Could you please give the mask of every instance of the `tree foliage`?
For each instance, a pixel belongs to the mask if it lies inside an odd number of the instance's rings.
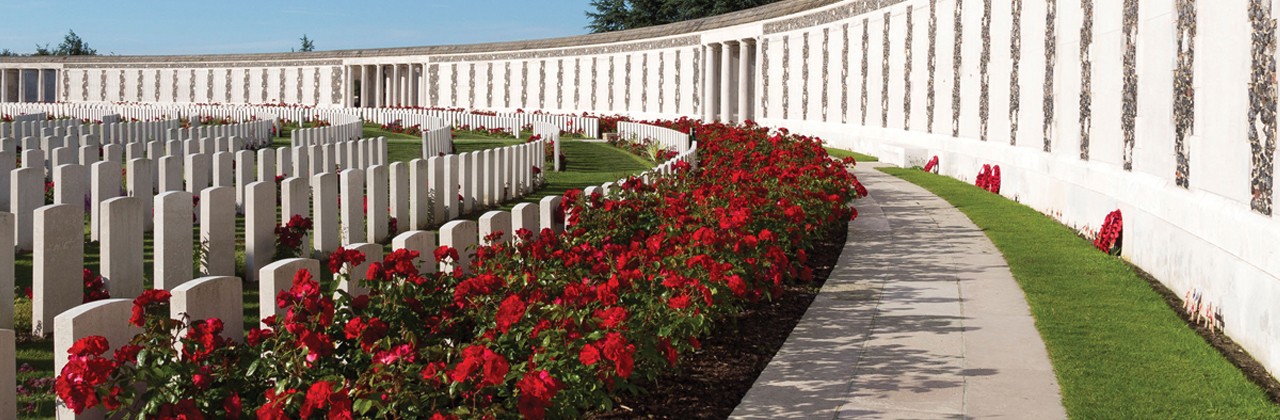
[[[89,44],[79,37],[73,30],[69,30],[63,41],[57,46],[56,50],[52,51],[53,55],[62,55],[66,56],[79,55],[97,55],[97,51],[89,46]],[[39,52],[40,48],[38,48],[37,53]],[[44,48],[47,50],[47,46]]]
[[[314,40],[310,39],[305,33],[300,39],[301,45],[298,51],[301,52],[310,52],[314,51],[315,46],[314,45]]]
[[[596,33],[638,28],[713,16],[772,3],[779,0],[591,0],[591,9],[586,12],[590,22],[586,28]]]

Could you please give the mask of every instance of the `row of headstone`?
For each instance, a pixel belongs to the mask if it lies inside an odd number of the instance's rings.
[[[547,141],[553,143],[553,149],[554,169],[558,172],[564,170],[561,167],[561,160],[558,158],[561,154],[560,150],[561,146],[560,133],[560,129],[556,126],[552,124],[543,122],[535,122],[532,125],[534,135],[541,137],[542,141]]]
[[[422,130],[422,158],[445,155],[454,153],[452,129],[448,127]]]
[[[486,213],[479,222],[461,220],[449,222],[439,232],[413,231],[402,233],[393,240],[393,249],[407,249],[419,252],[417,264],[422,274],[430,274],[440,270],[453,270],[455,266],[464,273],[468,272],[477,247],[513,241],[515,230],[526,229],[535,233],[547,228],[558,233],[564,230],[555,217],[559,211],[560,197],[544,197],[540,204],[520,203],[510,213],[495,211]],[[55,371],[60,371],[68,362],[67,352],[77,340],[90,336],[106,337],[111,351],[129,342],[141,329],[129,323],[133,304],[131,298],[114,298],[68,307],[50,320],[54,337]],[[224,322],[223,336],[231,340],[244,341],[243,314],[244,292],[239,278],[226,275],[210,275],[183,282],[171,288],[170,315],[172,319],[194,321],[217,318]],[[320,262],[314,259],[292,258],[273,262],[251,272],[258,279],[260,320],[277,314],[274,296],[290,287],[295,274],[301,270],[308,270],[319,277]],[[342,267],[344,278],[337,287],[354,295],[366,294],[369,290],[362,282],[369,265],[382,259],[382,246],[374,243],[357,243],[346,247],[366,254],[365,262],[358,266]],[[13,362],[0,365],[0,414],[11,412],[12,401],[5,390],[14,387]],[[436,265],[432,256],[437,244],[458,248],[460,259]],[[13,360],[14,355],[12,330],[0,330],[0,361]],[[168,202],[178,205],[176,212],[183,213],[180,203],[187,197],[181,191],[164,195],[160,207],[169,208]],[[64,418],[100,417],[104,412],[91,410],[76,417],[62,406],[57,414]],[[259,191],[260,182],[250,189]]]
[[[354,122],[320,127],[304,128],[296,129],[291,132],[291,146],[306,146],[331,144],[355,140],[360,138],[363,130],[363,124],[359,121]]]

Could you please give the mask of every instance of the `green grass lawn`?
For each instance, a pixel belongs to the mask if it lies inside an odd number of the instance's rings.
[[[536,202],[545,196],[562,194],[569,189],[582,188],[617,180],[655,166],[637,156],[603,143],[590,143],[568,139],[562,141],[562,152],[566,155],[567,165],[564,172],[546,171],[546,185],[521,200],[498,207],[506,211],[519,202]],[[17,366],[29,365],[30,371],[17,373],[18,384],[22,385],[33,379],[53,377],[53,339],[34,339],[30,337],[30,303],[16,309],[14,314],[25,313],[26,327],[18,327]],[[405,162],[420,157],[420,139],[414,136],[384,132],[376,127],[365,127],[364,137],[372,137],[384,135],[388,137],[388,159],[393,162],[400,161]],[[469,134],[455,138],[455,146],[460,153],[519,144],[522,140]],[[51,391],[19,396],[18,404],[20,411],[30,403],[37,407],[34,411],[23,415],[35,418],[50,418],[54,416],[55,398]],[[258,292],[256,283],[246,283],[244,289],[245,328],[256,327],[258,322]],[[15,283],[20,291],[32,285],[32,257],[30,253],[16,257]],[[86,230],[85,267],[98,272],[99,243],[89,242]],[[144,242],[145,275],[151,277],[153,256],[151,235],[146,233]],[[236,238],[242,238],[244,233],[244,217],[237,217]],[[243,266],[243,243],[237,243],[237,266]],[[289,138],[276,138],[273,145],[277,147],[288,146]],[[487,209],[483,209],[463,217],[474,221]],[[324,268],[320,274],[322,283],[332,276]],[[196,224],[193,236],[198,240],[200,232]],[[152,284],[150,280],[145,280],[148,287]]]
[[[1123,261],[1100,252],[1070,229],[1028,207],[953,179],[909,169],[886,168],[882,171],[922,186],[959,208],[988,235],[1003,254],[1029,302],[1038,329],[1045,342],[1062,390],[1064,404],[1071,417],[1084,419],[1105,418],[1207,418],[1240,419],[1280,418],[1280,409],[1237,368],[1192,330],[1148,283]]]
[[[856,161],[861,162],[877,162],[879,158],[872,156],[863,154],[842,149],[828,147],[824,147],[830,156],[838,158],[851,157],[855,158]]]

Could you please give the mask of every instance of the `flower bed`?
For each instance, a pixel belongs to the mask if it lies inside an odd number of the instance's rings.
[[[107,344],[88,337],[75,347],[56,387],[61,399],[74,409],[100,404],[112,410],[228,417],[304,418],[314,415],[376,417],[486,416],[567,417],[610,407],[615,396],[679,364],[680,356],[696,349],[715,321],[736,312],[744,302],[776,297],[787,283],[812,278],[804,263],[815,234],[854,215],[846,204],[857,194],[843,162],[829,159],[818,141],[739,126],[698,125],[700,171],[679,165],[676,177],[656,177],[649,185],[633,178],[615,187],[608,196],[585,197],[577,190],[566,192],[564,211],[571,228],[565,233],[515,231],[521,241],[477,249],[470,275],[454,272],[422,276],[413,264],[414,252],[396,250],[367,270],[369,295],[333,294],[335,282],[318,283],[319,273],[298,272],[291,289],[276,296],[281,316],[263,320],[270,328],[250,331],[244,344],[220,339],[221,320],[168,320],[167,293],[149,292],[137,300],[133,322],[145,331],[122,349],[106,356]],[[340,249],[329,261],[328,270],[342,274],[361,263],[365,255]],[[455,260],[459,250],[441,247],[433,256],[438,260]],[[665,124],[686,133],[696,122],[684,120]]]

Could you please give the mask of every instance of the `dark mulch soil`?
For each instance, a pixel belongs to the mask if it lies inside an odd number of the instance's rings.
[[[679,369],[661,376],[654,383],[640,384],[647,394],[621,396],[612,411],[591,415],[593,419],[651,418],[656,419],[723,419],[728,417],[781,346],[807,309],[834,268],[847,237],[847,225],[842,225],[819,241],[810,253],[809,266],[814,270],[814,281],[809,284],[788,286],[780,299],[746,305],[741,315],[718,322],[711,336],[702,340],[702,349],[696,353],[682,356]]]
[[[1211,330],[1206,322],[1195,322],[1194,315],[1187,312],[1183,309],[1183,299],[1148,273],[1133,265],[1134,270],[1149,283],[1152,288],[1161,295],[1169,306],[1192,328],[1207,342],[1215,348],[1240,370],[1251,381],[1260,387],[1274,403],[1280,404],[1280,381],[1270,375],[1262,365],[1220,329]]]

